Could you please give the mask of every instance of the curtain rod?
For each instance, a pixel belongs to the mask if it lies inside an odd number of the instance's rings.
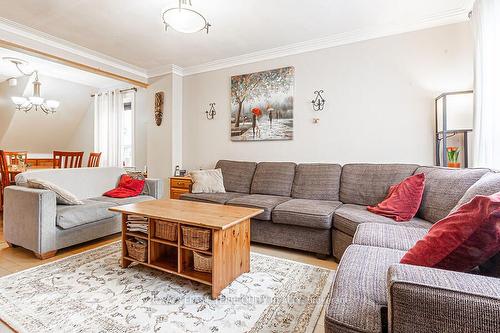
[[[133,91],[137,92],[138,89],[135,87],[132,88],[120,90],[118,91],[121,93],[133,90]],[[102,95],[102,93],[96,94],[95,93],[90,95],[91,97],[100,96]]]

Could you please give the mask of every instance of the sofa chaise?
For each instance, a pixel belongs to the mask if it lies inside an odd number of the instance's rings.
[[[6,242],[13,246],[20,246],[34,252],[38,258],[43,259],[54,256],[57,250],[70,246],[116,233],[121,231],[121,218],[119,214],[108,210],[110,207],[148,200],[158,199],[163,196],[163,181],[156,179],[146,179],[145,189],[141,195],[130,198],[119,199],[101,196],[105,192],[116,187],[121,176],[125,172],[123,168],[109,167],[101,168],[85,168],[42,170],[25,172],[16,176],[16,186],[5,187],[4,220],[4,237]],[[83,205],[57,205],[55,193],[51,191],[30,188],[26,185],[28,180],[34,178],[49,181],[69,191],[85,202]]]

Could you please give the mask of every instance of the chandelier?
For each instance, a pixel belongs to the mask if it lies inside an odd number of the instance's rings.
[[[30,77],[34,74],[33,91],[33,95],[27,98],[23,97],[15,96],[11,97],[12,102],[16,105],[16,109],[21,111],[28,112],[33,109],[36,111],[39,109],[46,114],[51,114],[55,113],[59,105],[59,101],[53,100],[46,100],[46,102],[42,96],[41,98],[40,91],[41,83],[38,76],[38,71],[36,70],[30,73],[26,73],[22,70],[21,66],[25,64],[25,62],[19,59],[11,58],[6,59],[14,64],[19,71],[22,75]]]
[[[167,31],[169,27],[181,33],[193,33],[205,30],[208,34],[211,24],[206,20],[204,16],[192,8],[191,0],[178,0],[178,6],[164,10],[162,14],[163,22],[165,26],[165,30]]]

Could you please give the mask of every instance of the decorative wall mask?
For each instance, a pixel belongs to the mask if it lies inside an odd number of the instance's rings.
[[[162,122],[163,115],[164,97],[164,92],[158,92],[156,93],[155,94],[155,111],[154,109],[155,115],[155,121],[158,127],[159,126],[160,126]]]

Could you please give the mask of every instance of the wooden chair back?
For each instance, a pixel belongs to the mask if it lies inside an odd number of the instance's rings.
[[[84,152],[73,152],[57,151],[53,151],[53,168],[82,168],[82,163]]]
[[[10,176],[8,169],[7,156],[5,152],[6,151],[0,150],[0,178],[1,176],[0,183],[0,211],[3,211],[4,193],[4,188],[7,186],[11,185]]]
[[[91,152],[89,156],[88,163],[87,167],[99,167],[100,159],[102,153],[100,152]]]
[[[25,164],[27,160],[27,151],[10,151],[12,152],[5,151],[5,154],[7,158],[7,164],[10,165],[18,165],[21,159]]]
[[[3,191],[3,187],[8,186],[11,184],[9,171],[8,170],[8,163],[6,151],[0,150],[0,169],[1,183],[2,193]]]

